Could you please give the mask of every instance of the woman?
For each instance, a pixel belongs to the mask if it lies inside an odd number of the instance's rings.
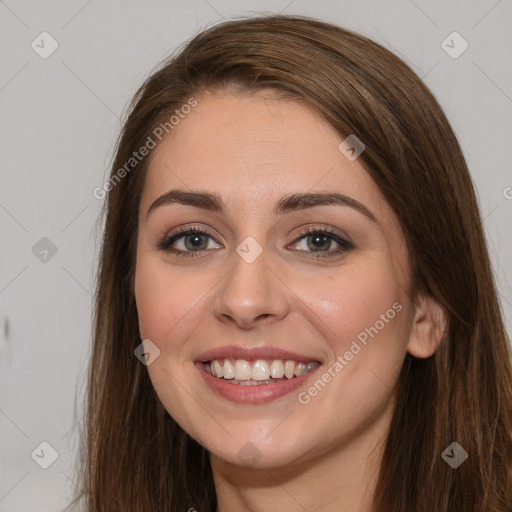
[[[88,511],[338,510],[391,512],[512,511],[512,377],[510,349],[497,298],[473,186],[456,137],[433,95],[404,63],[381,46],[355,33],[307,17],[274,15],[226,22],[200,33],[147,80],[136,95],[120,137],[110,179],[95,195],[106,194],[106,220],[98,279],[94,342],[89,377],[87,418],[83,447],[82,494]]]

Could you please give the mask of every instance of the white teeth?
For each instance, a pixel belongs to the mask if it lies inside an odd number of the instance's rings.
[[[271,362],[270,371],[270,376],[275,379],[284,377],[284,366],[281,360],[275,360]]]
[[[284,368],[285,376],[290,379],[294,377],[295,369],[295,362],[290,360],[287,360]]]
[[[233,366],[227,358],[224,363],[223,372],[223,378],[226,379],[233,379],[235,376],[234,368]]]
[[[300,363],[290,360],[275,360],[271,361],[262,360],[258,360],[251,363],[245,360],[236,360],[234,364],[228,359],[225,359],[223,365],[219,360],[215,360],[205,363],[205,368],[208,373],[217,378],[223,378],[227,380],[232,380],[232,383],[239,384],[239,381],[249,384],[265,384],[272,383],[285,378],[290,379],[295,377],[299,377],[309,372],[318,366],[319,362]]]
[[[215,360],[214,362],[213,360],[213,364],[215,371],[217,377],[221,377],[223,376],[223,372],[222,367],[219,362]]]
[[[269,366],[267,362],[261,360],[257,360],[252,367],[252,380],[263,381],[261,380],[266,380],[269,378],[270,374]]]
[[[235,375],[235,379],[240,380],[251,380],[252,373],[251,366],[247,361],[243,360],[237,360],[235,364],[234,373]]]

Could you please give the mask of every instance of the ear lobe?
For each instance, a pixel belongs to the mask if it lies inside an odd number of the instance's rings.
[[[442,340],[448,326],[448,316],[446,310],[431,296],[421,291],[418,296],[408,344],[407,351],[412,355],[419,358],[427,358],[434,354]]]

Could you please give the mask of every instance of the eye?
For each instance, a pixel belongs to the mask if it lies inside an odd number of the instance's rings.
[[[157,245],[158,248],[164,251],[172,253],[178,256],[183,256],[192,257],[199,256],[203,249],[209,249],[216,248],[209,246],[208,238],[209,239],[213,240],[209,234],[203,229],[196,227],[189,227],[187,228],[181,229],[175,234],[169,236],[165,236]],[[175,242],[179,242],[177,245],[182,247],[174,247]]]
[[[295,241],[290,246],[295,246],[299,252],[312,253],[317,256],[306,256],[317,259],[335,256],[348,251],[354,248],[353,244],[339,235],[328,229],[315,227],[308,227],[302,230],[302,236]],[[180,229],[174,234],[165,236],[162,240],[157,243],[157,247],[161,250],[180,256],[192,257],[199,256],[201,252],[207,249],[213,249],[221,247],[212,247],[209,242],[214,240],[205,230],[199,227],[192,226]],[[331,251],[333,244],[337,244],[338,248]]]
[[[335,256],[348,251],[354,248],[353,244],[339,235],[327,228],[307,227],[302,232],[303,236],[299,238],[293,243],[300,252],[311,252],[317,256],[306,256],[317,259]],[[334,250],[330,250],[334,244],[338,244],[338,249]]]

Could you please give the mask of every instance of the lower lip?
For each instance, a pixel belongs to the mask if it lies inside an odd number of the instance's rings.
[[[241,403],[256,404],[269,402],[279,398],[295,390],[304,384],[309,377],[317,371],[323,365],[319,365],[309,372],[301,376],[291,379],[270,384],[252,385],[246,385],[232,384],[227,380],[213,377],[205,368],[202,362],[196,362],[195,364],[206,383],[215,393],[234,402]]]

